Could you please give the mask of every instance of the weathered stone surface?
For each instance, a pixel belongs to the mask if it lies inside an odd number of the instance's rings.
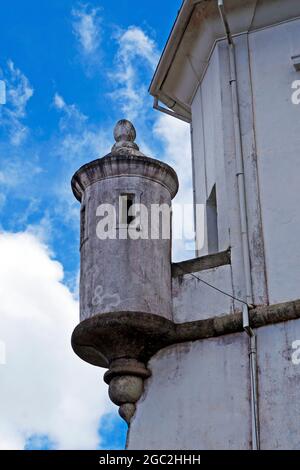
[[[79,324],[73,332],[72,345],[75,352],[85,361],[98,366],[107,368],[111,362],[121,356],[123,351],[125,357],[138,359],[143,363],[147,362],[156,352],[170,345],[221,336],[234,333],[243,332],[243,321],[241,312],[195,321],[178,324],[158,316],[131,312],[120,312],[113,315],[107,314],[94,317]],[[273,324],[290,321],[300,318],[300,300],[250,310],[250,324],[254,329]],[[129,364],[123,364],[124,371]]]
[[[137,406],[137,411],[131,421],[128,439],[129,450],[180,449],[251,449],[250,381],[248,351],[248,341],[246,335],[242,333],[171,346],[162,350],[152,358],[148,365],[152,373],[151,377],[145,383],[145,390]]]
[[[251,449],[250,378],[247,334],[238,333],[174,345],[162,350],[151,359],[148,366],[151,371],[151,378],[145,382],[145,390],[137,406],[137,412],[131,422],[128,440],[129,449],[220,449]],[[271,324],[271,313],[276,311],[275,306],[270,307],[267,314],[261,316],[262,321],[258,322],[259,312],[255,312],[253,318],[255,324],[261,327],[257,330],[259,406],[261,450],[275,449],[279,450],[300,449],[299,430],[300,402],[299,371],[300,365],[292,362],[293,342],[300,339],[300,301],[289,305],[277,306],[276,322],[280,316],[287,321]]]
[[[123,147],[118,153],[111,153],[100,159],[95,160],[81,167],[75,174],[72,179],[72,188],[74,195],[78,201],[82,201],[83,194],[87,187],[93,184],[109,178],[125,176],[129,178],[133,176],[145,178],[149,178],[157,183],[161,184],[169,190],[172,198],[176,195],[179,185],[177,176],[174,170],[167,164],[155,159],[139,154],[138,155],[127,152]]]
[[[112,401],[119,406],[123,404],[130,403],[136,403],[142,395],[143,389],[143,380],[142,378],[130,375],[122,375],[114,378],[110,381],[109,388],[109,396]]]
[[[136,406],[134,404],[128,403],[120,406],[119,411],[120,416],[126,421],[129,426],[131,420],[134,415],[136,410]]]
[[[75,329],[72,336],[72,346],[76,354],[85,361],[97,366],[107,368],[117,359],[124,358],[135,359],[145,364],[152,355],[160,349],[174,340],[174,326],[173,322],[157,315],[139,312],[115,312],[95,316],[80,323]],[[127,363],[124,367],[124,371],[127,371]]]
[[[300,446],[299,422],[300,420],[300,364],[293,363],[292,357],[295,350],[293,348],[293,342],[300,339],[300,321],[296,320],[260,328],[257,332],[259,378],[258,379],[260,427],[261,450],[299,450]]]
[[[81,220],[80,323],[74,331],[72,337],[72,345],[75,352],[84,360],[95,365],[110,369],[105,375],[111,399],[117,404],[122,406],[121,414],[128,423],[135,410],[134,404],[141,396],[143,389],[143,378],[150,376],[149,372],[144,365],[155,351],[159,350],[173,327],[172,318],[171,275],[171,229],[167,237],[163,237],[163,230],[156,230],[156,237],[152,236],[152,206],[166,206],[168,227],[171,227],[171,201],[178,191],[178,179],[174,170],[166,164],[143,155],[135,142],[136,133],[132,124],[126,120],[121,120],[115,127],[114,134],[116,142],[112,149],[113,153],[85,165],[77,171],[72,180],[72,188],[75,196],[81,203]],[[139,231],[143,234],[136,239],[132,239],[129,232],[129,216],[127,201],[130,196],[131,205],[143,205],[147,211],[146,217],[140,219]],[[114,215],[112,223],[113,228],[108,237],[98,230],[100,220],[110,208]]]
[[[112,239],[100,240],[97,235],[97,225],[100,220],[96,215],[98,206],[102,204],[112,204],[116,209],[118,215],[119,196],[123,193],[133,193],[147,208],[152,204],[171,204],[171,196],[166,187],[150,179],[137,176],[117,176],[105,179],[86,188],[83,202],[86,224],[86,231],[81,246],[80,315],[83,320],[98,314],[110,312],[127,311],[145,312],[160,315],[170,319],[172,315],[171,284],[171,241],[167,239]],[[123,229],[117,221],[117,238]]]
[[[149,370],[145,366],[143,363],[131,358],[122,358],[112,361],[110,364],[109,369],[104,375],[104,380],[108,385],[112,379],[121,375],[127,375],[139,377],[144,379],[148,378],[151,374]]]
[[[231,265],[227,264],[221,266],[208,269],[203,271],[184,274],[172,278],[172,288],[173,318],[174,322],[179,323],[202,320],[220,315],[221,317],[225,312],[233,314],[234,308],[234,302],[232,298],[221,293],[217,290],[211,287],[211,285],[233,295],[232,286],[232,278]],[[240,310],[240,305],[237,305],[236,311]]]
[[[134,127],[130,121],[124,119],[117,122],[114,131],[114,137],[116,142],[112,148],[112,152],[116,152],[124,150],[124,148],[130,149],[131,152],[139,151],[138,145],[134,142],[136,138],[136,131]]]
[[[84,320],[100,313],[124,311],[139,311],[164,316],[170,319],[172,315],[171,286],[171,239],[164,239],[158,233],[158,239],[151,238],[151,218],[148,219],[148,237],[133,240],[128,236],[124,240],[120,235],[124,229],[119,218],[119,204],[121,194],[131,194],[134,198],[134,204],[143,204],[151,212],[152,205],[165,205],[170,208],[172,198],[176,195],[178,188],[178,179],[174,170],[166,164],[142,154],[134,143],[135,131],[131,123],[123,120],[115,127],[115,135],[117,139],[117,150],[103,158],[87,164],[77,171],[72,180],[72,188],[75,196],[81,203],[81,271],[80,294],[80,319]],[[99,206],[105,204],[112,205],[116,213],[116,239],[100,239],[97,233],[97,226],[100,220],[98,213]]]

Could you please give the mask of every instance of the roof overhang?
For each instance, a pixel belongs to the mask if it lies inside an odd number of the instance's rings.
[[[149,89],[150,94],[178,114],[191,121],[191,106],[195,93],[204,74],[212,51],[217,41],[221,40],[226,37],[218,8],[218,0],[184,0],[156,70]],[[232,35],[237,35],[259,29],[294,18],[300,17],[300,1],[291,0],[224,0],[225,7]]]

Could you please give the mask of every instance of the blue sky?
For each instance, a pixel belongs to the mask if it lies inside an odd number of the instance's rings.
[[[0,106],[0,217],[0,293],[4,301],[0,308],[1,340],[6,348],[6,364],[0,366],[4,386],[0,393],[0,405],[4,410],[4,419],[0,427],[0,448],[123,448],[125,440],[125,426],[106,398],[106,390],[98,370],[80,362],[70,350],[69,335],[78,320],[79,207],[70,190],[70,177],[82,164],[108,153],[113,143],[112,132],[115,122],[122,118],[132,119],[137,129],[137,140],[143,152],[164,160],[173,165],[179,175],[181,186],[178,202],[191,202],[191,180],[189,162],[189,128],[183,123],[152,110],[152,99],[146,91],[182,0],[141,2],[134,0],[109,0],[82,2],[67,0],[12,0],[1,4],[0,55],[0,78],[6,82],[7,102]],[[192,257],[192,252],[186,253],[180,243],[174,248],[174,259]],[[79,417],[74,418],[75,410],[80,407]],[[21,333],[22,327],[26,333],[26,338]],[[18,396],[18,406],[13,406]]]

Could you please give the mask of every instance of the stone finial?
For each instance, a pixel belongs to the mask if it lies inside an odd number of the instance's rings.
[[[124,119],[119,121],[118,121],[114,129],[114,137],[116,142],[112,148],[112,152],[118,152],[123,150],[121,149],[128,150],[140,151],[138,145],[134,142],[136,137],[136,131],[133,125],[130,121]]]

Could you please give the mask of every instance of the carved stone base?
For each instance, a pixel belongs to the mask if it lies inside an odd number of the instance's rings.
[[[109,385],[109,395],[112,401],[120,407],[119,412],[123,419],[129,424],[131,419],[135,412],[135,404],[143,394],[143,381],[151,375],[145,365],[152,356],[159,350],[169,344],[174,332],[174,325],[171,321],[159,316],[141,312],[115,312],[95,316],[80,323],[75,329],[72,336],[72,346],[76,354],[85,361],[96,366],[108,368],[103,380]]]

